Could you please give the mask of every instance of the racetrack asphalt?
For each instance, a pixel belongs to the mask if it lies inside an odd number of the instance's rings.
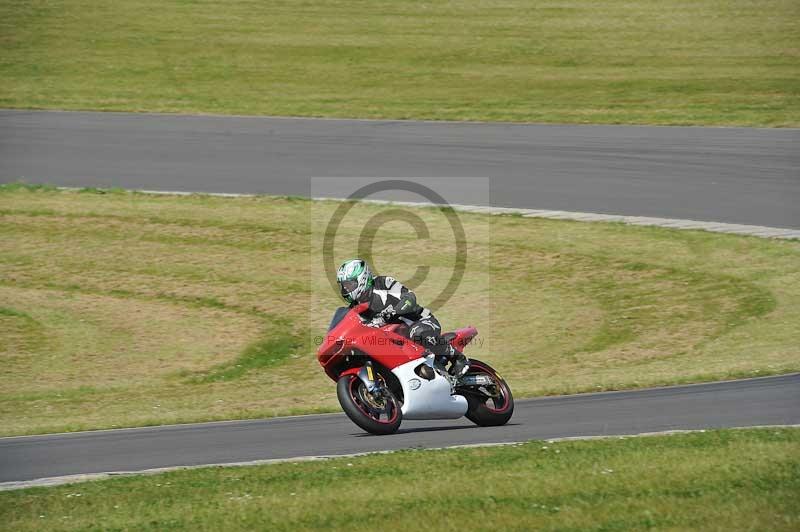
[[[782,376],[673,387],[543,398],[518,401],[511,422],[503,427],[481,428],[464,419],[443,421],[406,421],[395,436],[373,436],[363,432],[342,414],[336,414],[101,431],[22,437],[0,438],[0,482],[24,481],[48,477],[106,472],[139,471],[155,468],[227,463],[293,457],[342,454],[411,448],[421,448],[579,436],[624,435],[669,430],[800,424],[800,373]]]
[[[137,189],[310,196],[310,177],[421,177],[454,178],[447,200],[452,203],[672,218],[800,229],[800,129],[550,125],[303,119],[110,113],[0,110],[0,183],[21,180],[65,186],[119,187]],[[488,198],[486,188],[461,181],[456,177],[488,177],[490,184]],[[391,194],[383,199],[415,199]]]
[[[58,185],[211,192],[311,195],[310,177],[453,177],[453,203],[690,219],[800,229],[800,129],[777,129],[530,125],[302,119],[0,110],[0,183],[21,180]],[[405,422],[400,433],[385,438],[366,435],[341,414],[129,429],[0,439],[0,483],[69,475],[319,455],[578,436],[626,434],[668,430],[800,423],[800,374],[779,377],[646,390],[520,400],[511,424],[496,428],[476,428],[468,420]],[[489,177],[491,193],[460,185],[457,177]]]

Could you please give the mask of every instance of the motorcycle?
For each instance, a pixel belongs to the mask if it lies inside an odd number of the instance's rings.
[[[467,418],[479,426],[498,426],[507,423],[512,417],[514,406],[511,390],[503,378],[489,364],[471,358],[468,370],[460,377],[453,376],[437,362],[433,353],[408,338],[408,324],[368,322],[361,314],[369,308],[366,302],[350,308],[342,307],[336,310],[327,333],[318,349],[317,358],[325,373],[337,383],[337,397],[346,415],[359,427],[372,434],[387,435],[397,431],[403,419],[422,420]],[[478,333],[472,326],[441,335],[443,339],[461,352]]]

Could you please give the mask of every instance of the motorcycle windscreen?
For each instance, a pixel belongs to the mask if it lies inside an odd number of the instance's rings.
[[[328,330],[329,331],[338,325],[350,309],[347,307],[340,307],[336,309],[336,310],[330,323]]]

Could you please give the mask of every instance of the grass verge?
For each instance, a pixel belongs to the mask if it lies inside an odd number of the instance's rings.
[[[750,429],[613,440],[556,442],[531,442],[510,447],[401,452],[308,463],[289,463],[243,468],[212,468],[0,493],[0,518],[13,530],[139,529],[202,530],[290,530],[321,529],[374,530],[384,528],[426,530],[463,530],[466,521],[473,530],[634,530],[655,529],[686,530],[796,530],[800,523],[800,459],[800,429]]]
[[[4,377],[0,382],[0,433],[7,435],[267,416],[338,410],[334,387],[315,362],[315,337],[323,334],[339,298],[318,276],[319,252],[313,233],[338,204],[277,197],[236,198],[155,196],[121,191],[79,193],[16,185],[0,188],[0,348]],[[491,362],[507,377],[517,397],[630,388],[800,371],[796,334],[800,318],[800,243],[701,232],[459,213],[469,241],[469,257],[463,281],[451,301],[436,313],[446,328],[474,324],[481,334],[467,354]],[[431,228],[425,256],[431,274],[416,290],[422,303],[430,301],[448,282],[452,268],[452,236],[441,210],[411,209]],[[419,243],[402,222],[381,224],[372,254],[377,271],[410,280],[419,265]],[[335,257],[352,256],[364,221],[393,207],[358,204],[341,224]]]
[[[509,0],[419,2],[406,0],[388,3],[359,0],[314,3],[290,1],[247,2],[169,1],[138,0],[89,3],[78,0],[6,0],[0,4],[0,103],[1,107],[375,118],[528,121],[540,122],[784,126],[800,125],[800,79],[797,66],[800,55],[800,4],[794,0],[730,1],[573,0],[568,2]]]

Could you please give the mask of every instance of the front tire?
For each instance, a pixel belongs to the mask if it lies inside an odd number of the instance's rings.
[[[482,390],[478,389],[466,388],[461,390],[468,402],[468,409],[465,415],[472,422],[480,426],[498,426],[506,424],[512,418],[514,407],[513,396],[509,386],[491,366],[478,360],[471,359],[469,368],[466,374],[487,374],[495,381],[496,387],[491,390],[484,387]]]
[[[337,397],[342,408],[351,421],[367,432],[378,435],[388,435],[396,432],[402,421],[402,415],[399,402],[395,396],[385,385],[380,400],[383,404],[379,403],[370,395],[361,379],[354,375],[347,375],[337,380]]]

